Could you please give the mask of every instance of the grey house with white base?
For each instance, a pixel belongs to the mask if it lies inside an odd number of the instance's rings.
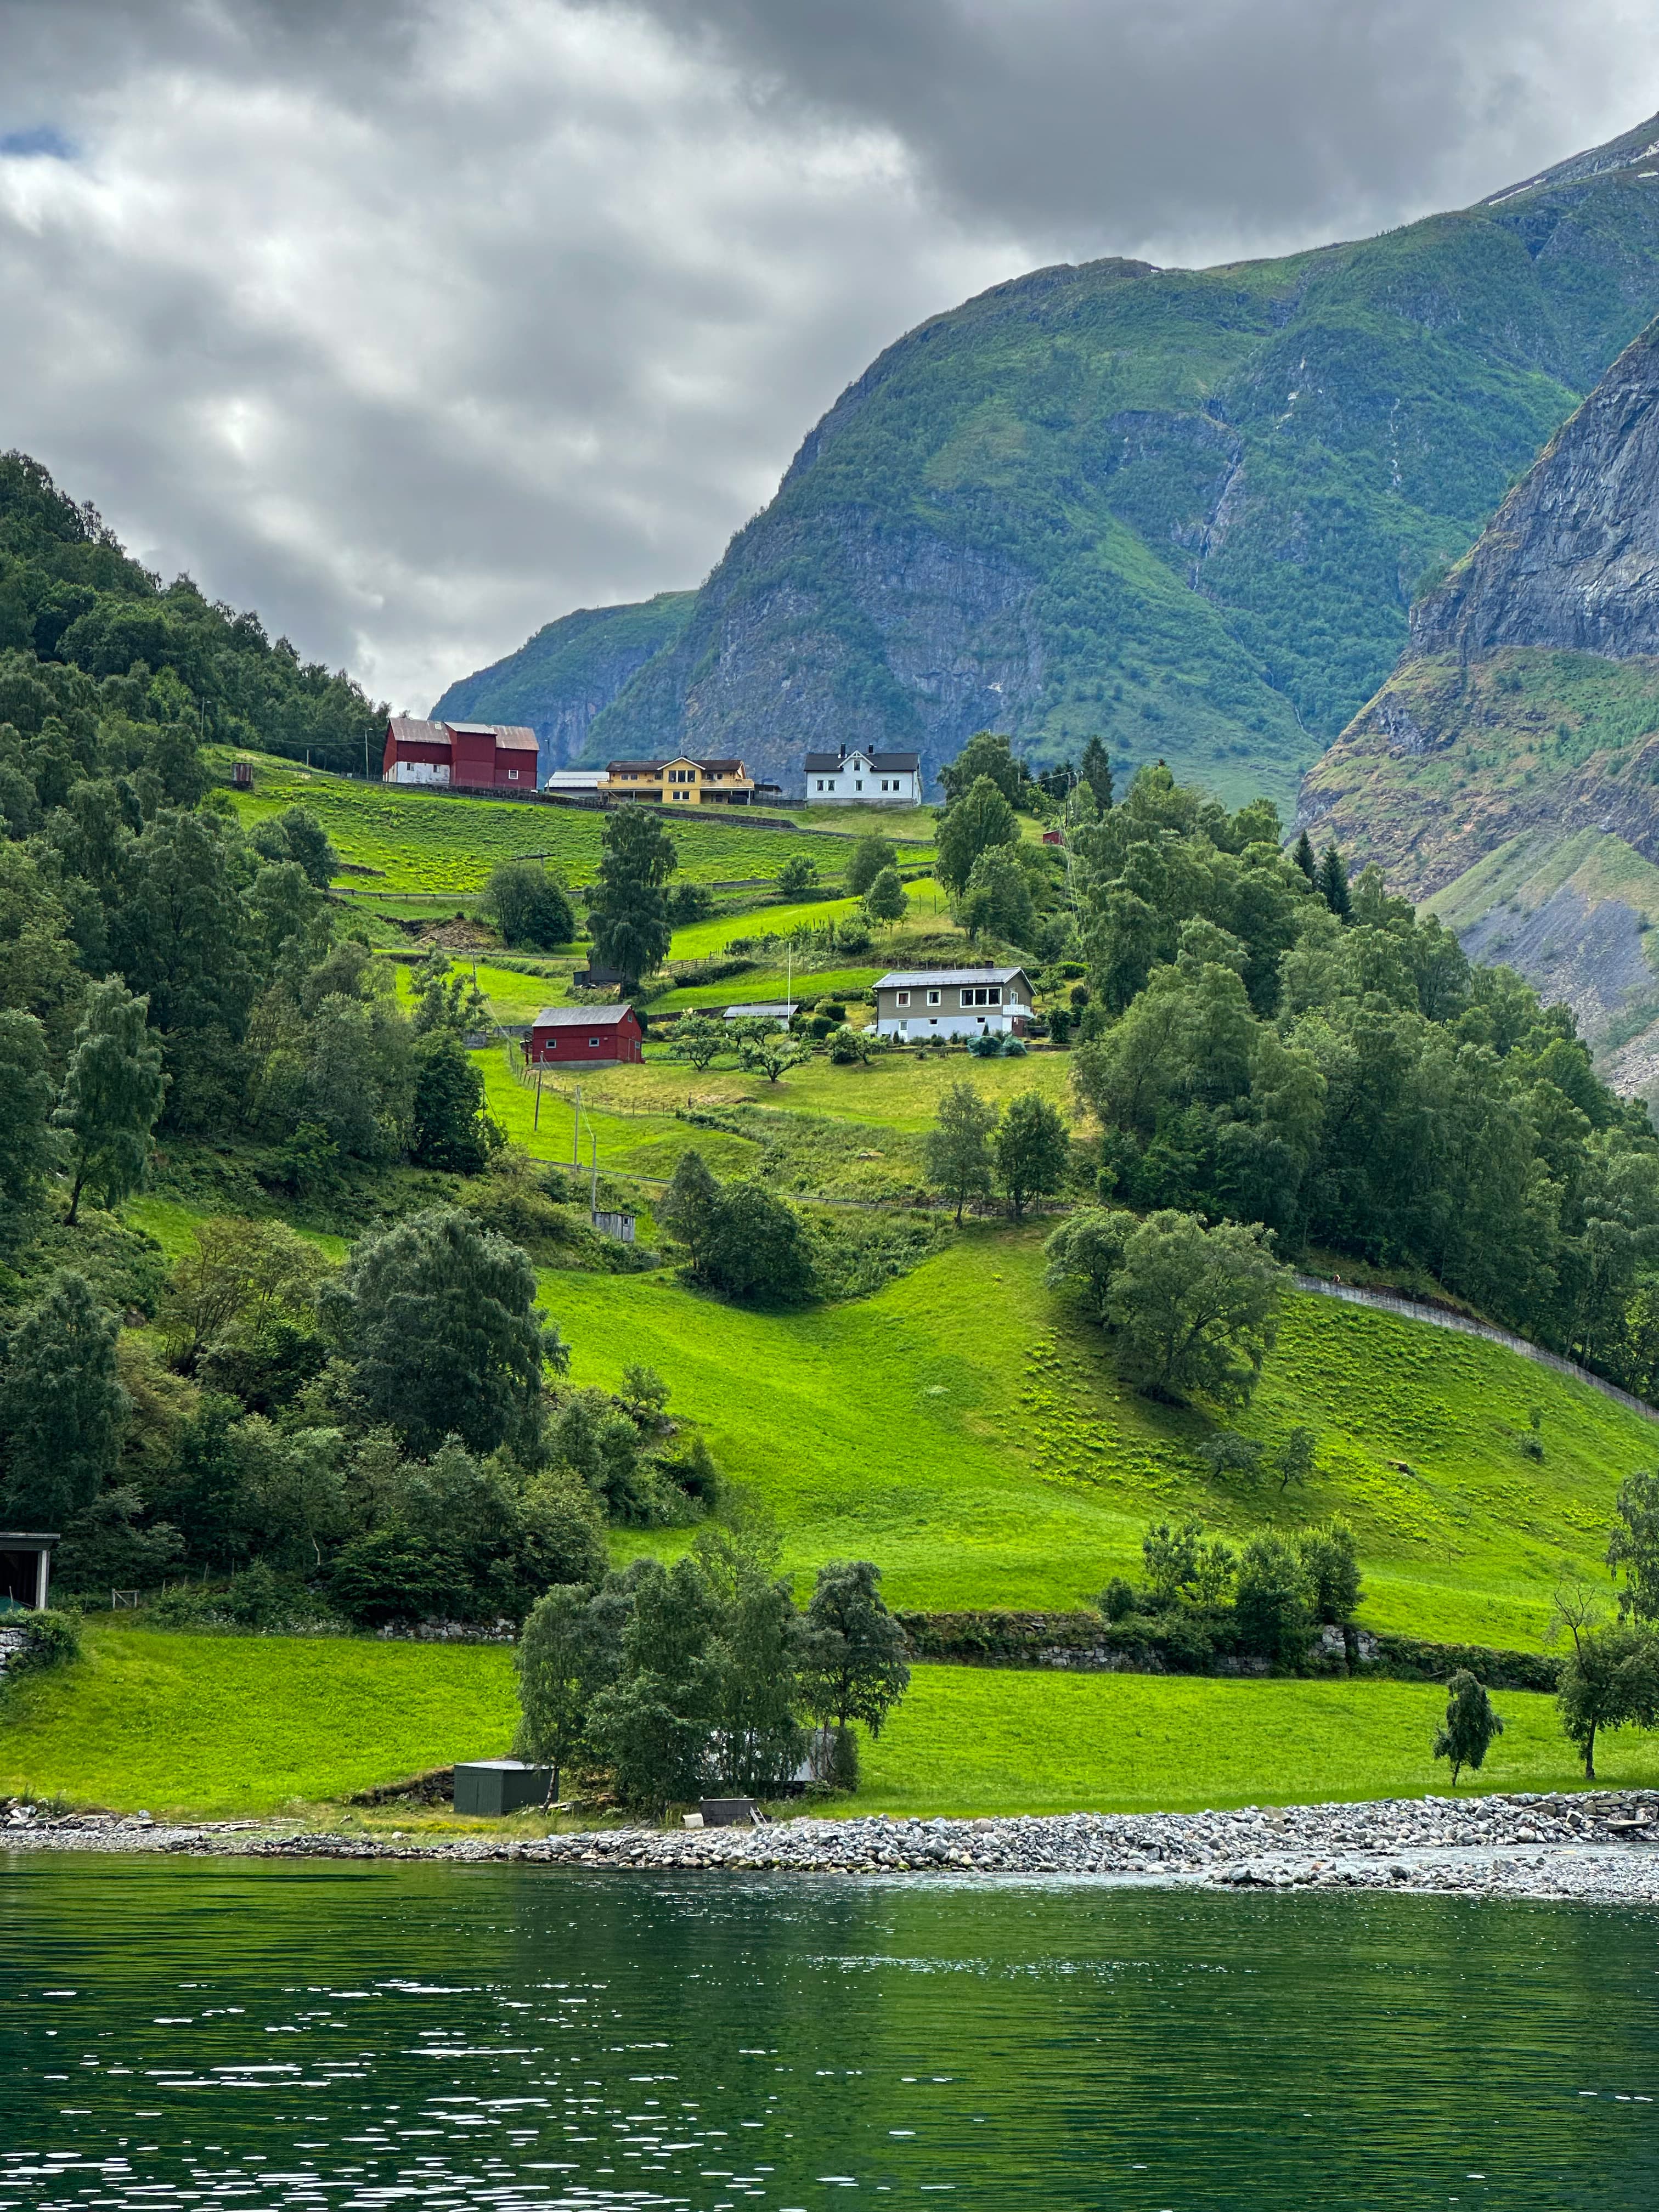
[[[983,1034],[1024,1035],[1032,1008],[1031,986],[1022,967],[985,967],[890,972],[879,978],[874,987],[878,1034],[905,1042],[969,1037]]]

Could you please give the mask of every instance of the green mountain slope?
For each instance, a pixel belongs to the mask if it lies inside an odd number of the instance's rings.
[[[431,710],[434,718],[477,720],[528,726],[538,734],[544,773],[581,757],[592,722],[653,656],[678,641],[695,605],[695,593],[669,592],[641,603],[579,610],[544,626],[514,654],[449,686]]]
[[[1403,644],[1414,582],[1467,549],[1504,490],[1659,305],[1659,198],[1637,161],[1657,124],[1483,204],[1358,243],[1194,273],[1115,259],[1036,271],[920,326],[884,353],[807,437],[771,504],[738,535],[696,598],[685,628],[592,724],[589,753],[647,751],[682,742],[730,752],[799,790],[804,748],[857,739],[917,746],[933,767],[980,726],[1006,728],[1039,757],[1063,755],[1097,732],[1126,764],[1160,757],[1237,802],[1264,788],[1286,801],[1297,777],[1382,680]]]

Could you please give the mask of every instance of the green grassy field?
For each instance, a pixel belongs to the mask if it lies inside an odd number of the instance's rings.
[[[128,1627],[106,1618],[88,1623],[85,1661],[11,1687],[0,1707],[0,1794],[40,1795],[118,1809],[232,1817],[322,1804],[460,1759],[503,1755],[516,1721],[510,1651],[500,1647],[416,1645],[371,1641],[170,1634]],[[865,1747],[865,1786],[845,1810],[932,1814],[1195,1808],[1444,1792],[1449,1774],[1428,1755],[1444,1691],[1391,1683],[1231,1682],[923,1667],[878,1742]],[[1579,1778],[1547,1697],[1499,1694],[1506,1732],[1470,1789],[1543,1790],[1573,1787]],[[1618,1735],[1597,1747],[1605,1784],[1650,1786],[1659,1777],[1659,1744]]]
[[[684,1289],[671,1277],[550,1276],[544,1294],[573,1349],[572,1379],[615,1388],[628,1361],[648,1361],[671,1383],[678,1407],[702,1421],[718,1462],[775,1516],[792,1571],[835,1557],[870,1557],[882,1565],[891,1602],[927,1609],[1072,1607],[1091,1603],[1112,1574],[1139,1571],[1139,1540],[1149,1519],[1191,1511],[1236,1535],[1263,1522],[1291,1529],[1340,1510],[1355,1525],[1367,1583],[1362,1620],[1431,1638],[1535,1646],[1564,1559],[1596,1573],[1618,1482],[1654,1455],[1654,1426],[1589,1389],[1489,1344],[1303,1295],[1292,1297],[1256,1398],[1237,1427],[1272,1445],[1300,1423],[1319,1436],[1318,1474],[1305,1489],[1282,1498],[1270,1481],[1216,1480],[1194,1449],[1211,1427],[1196,1412],[1157,1406],[1117,1382],[1098,1334],[1042,1285],[1041,1230],[977,1230],[867,1299],[773,1315],[744,1311]],[[1533,1463],[1520,1449],[1533,1405],[1541,1408],[1546,1460]],[[622,1553],[673,1541],[617,1537]]]
[[[817,973],[787,968],[781,960],[775,964],[716,982],[673,988],[650,1000],[649,1012],[654,1015],[744,1003],[783,1002],[790,995],[797,1001],[807,995],[821,997],[836,994],[863,994],[885,969],[885,964],[837,968]]]
[[[591,881],[597,871],[604,817],[596,811],[458,798],[365,783],[264,756],[257,760],[253,790],[232,793],[240,816],[248,825],[298,803],[315,811],[343,860],[380,872],[372,889],[385,891],[463,893],[478,890],[497,860],[527,854],[548,855],[574,883]],[[744,826],[740,817],[708,810],[710,819],[676,817],[672,825],[684,878],[702,882],[772,878],[794,854],[812,860],[826,877],[839,871],[851,848],[846,836],[815,829],[790,833]],[[931,848],[919,843],[903,849],[907,863],[926,863]]]

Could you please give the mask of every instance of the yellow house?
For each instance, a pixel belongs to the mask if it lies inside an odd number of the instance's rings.
[[[748,805],[756,788],[741,760],[734,758],[697,759],[686,755],[657,762],[614,761],[609,764],[606,794],[614,799],[635,799],[673,805]]]

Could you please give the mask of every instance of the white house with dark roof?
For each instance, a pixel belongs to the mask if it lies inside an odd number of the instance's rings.
[[[1024,1035],[1032,1008],[1032,990],[1023,968],[985,966],[889,972],[874,984],[878,1034],[910,1042],[989,1034]]]
[[[843,746],[836,752],[808,753],[805,757],[805,799],[808,805],[836,804],[913,806],[922,803],[922,778],[917,752],[871,752]]]

